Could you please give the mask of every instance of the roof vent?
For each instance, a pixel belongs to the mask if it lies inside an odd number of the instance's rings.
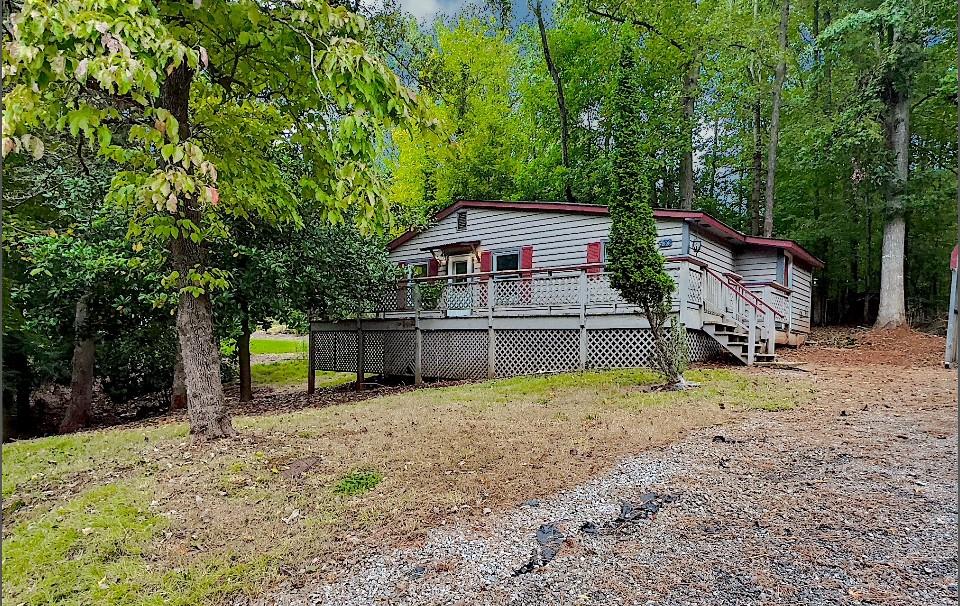
[[[459,211],[457,214],[457,231],[463,231],[467,229],[467,211]]]

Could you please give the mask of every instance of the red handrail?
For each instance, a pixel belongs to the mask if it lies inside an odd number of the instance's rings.
[[[786,317],[775,309],[762,299],[755,294],[748,290],[742,285],[737,284],[736,287],[727,280],[708,267],[703,267],[707,272],[717,278],[719,282],[731,290],[736,295],[752,306],[758,311],[760,311],[760,306],[766,307],[776,316],[785,319]],[[748,294],[753,298],[753,301],[745,295]]]

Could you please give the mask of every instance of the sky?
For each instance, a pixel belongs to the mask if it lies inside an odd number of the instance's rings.
[[[467,0],[401,0],[401,4],[406,11],[411,13],[420,21],[425,21],[430,22],[434,16],[439,12],[450,14],[455,12],[466,3]]]

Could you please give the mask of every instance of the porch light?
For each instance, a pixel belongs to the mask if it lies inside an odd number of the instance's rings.
[[[690,245],[692,251],[695,255],[700,252],[702,247],[702,240],[695,238],[691,238]]]

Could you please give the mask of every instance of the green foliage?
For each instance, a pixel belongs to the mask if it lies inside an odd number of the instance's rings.
[[[362,494],[368,492],[377,486],[383,479],[382,474],[374,470],[364,469],[366,470],[356,470],[340,480],[334,487],[334,493],[346,496],[353,496]]]
[[[621,53],[613,113],[614,134],[617,141],[617,153],[614,164],[616,194],[610,204],[611,228],[607,251],[611,285],[629,302],[640,307],[651,322],[659,325],[669,312],[673,281],[665,270],[664,259],[658,248],[656,226],[652,208],[648,200],[649,188],[643,168],[648,159],[643,153],[642,136],[644,121],[638,102],[640,91],[636,81],[634,52],[628,45]]]
[[[630,303],[638,306],[649,322],[657,351],[657,364],[670,384],[682,382],[686,358],[686,330],[675,321],[671,333],[664,335],[662,331],[670,311],[674,282],[665,269],[665,261],[658,248],[656,223],[651,205],[647,199],[649,188],[643,168],[647,160],[642,145],[643,116],[640,104],[640,90],[636,78],[636,65],[632,45],[627,44],[621,52],[616,90],[613,100],[613,130],[618,149],[614,161],[615,193],[609,205],[611,221],[610,236],[607,248],[607,270],[610,274],[610,283]]]
[[[435,28],[436,44],[420,58],[419,77],[435,106],[439,124],[434,128],[393,133],[396,155],[392,168],[393,179],[391,199],[406,215],[405,222],[419,223],[430,217],[435,211],[459,198],[484,199],[509,196],[518,163],[516,155],[519,149],[518,130],[523,126],[512,117],[512,90],[511,73],[518,61],[518,48],[503,31],[497,31],[489,21],[463,18],[451,26],[438,22]]]
[[[40,129],[53,129],[79,136],[102,156],[125,167],[113,177],[107,199],[131,211],[130,235],[140,241],[188,238],[196,243],[213,244],[226,237],[229,220],[254,216],[269,223],[300,222],[299,199],[315,200],[323,221],[340,222],[349,216],[365,229],[389,223],[389,209],[377,163],[386,130],[414,125],[425,115],[414,96],[385,65],[361,46],[367,27],[363,18],[319,0],[290,5],[267,6],[248,1],[209,0],[192,4],[127,1],[74,0],[57,4],[28,0],[9,18],[12,40],[3,49],[7,109],[3,117],[3,152],[41,157],[44,152]],[[177,277],[191,294],[224,287],[227,279],[214,268],[198,266]],[[274,153],[274,143],[288,142],[295,146],[302,170],[291,184]],[[189,95],[185,112],[178,106],[184,93]]]

